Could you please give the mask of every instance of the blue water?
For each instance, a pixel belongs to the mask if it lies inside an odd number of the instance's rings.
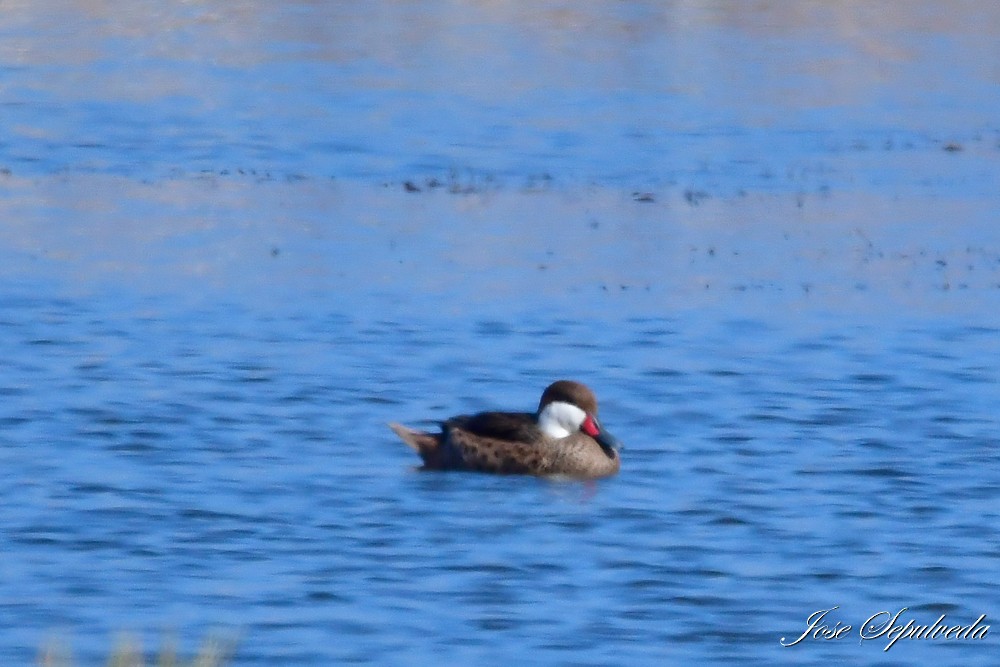
[[[206,636],[237,636],[236,665],[423,664],[657,665],[668,664],[994,664],[999,630],[975,640],[858,639],[863,621],[883,610],[916,623],[991,624],[1000,612],[998,417],[1000,393],[999,89],[992,66],[997,10],[927,2],[843,7],[828,3],[545,3],[517,7],[483,3],[134,3],[119,8],[42,2],[6,8],[0,18],[0,664],[31,664],[48,645],[67,646],[77,665],[102,665],[121,632],[140,638],[149,656],[172,635],[189,655]],[[493,408],[530,410],[546,384],[563,376],[587,382],[600,398],[602,421],[625,445],[621,475],[595,483],[416,472],[417,457],[384,426],[390,420],[424,427],[453,414]],[[804,632],[809,614],[837,606],[827,618],[853,627],[843,638],[781,645]]]

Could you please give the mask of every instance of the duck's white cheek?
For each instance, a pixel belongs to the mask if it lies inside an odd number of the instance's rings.
[[[580,425],[586,417],[586,413],[577,406],[559,401],[555,401],[544,408],[539,417],[539,425],[542,431],[551,438],[564,438],[579,430]]]

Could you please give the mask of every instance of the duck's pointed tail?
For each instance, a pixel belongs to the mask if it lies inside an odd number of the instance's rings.
[[[439,458],[441,438],[439,435],[418,431],[409,428],[398,423],[392,423],[388,424],[391,429],[399,436],[401,440],[416,451],[421,457],[427,465],[433,465]]]

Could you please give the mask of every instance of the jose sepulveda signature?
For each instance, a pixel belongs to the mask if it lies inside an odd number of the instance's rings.
[[[887,651],[901,639],[950,640],[984,640],[989,632],[990,626],[984,623],[987,614],[982,614],[970,625],[950,624],[943,613],[932,624],[919,623],[905,617],[908,608],[904,607],[894,614],[888,611],[881,611],[871,615],[860,627],[858,631],[860,642],[882,638],[887,641],[883,651]],[[838,640],[851,635],[853,626],[834,619],[831,613],[839,609],[839,605],[811,613],[806,620],[807,627],[798,637],[790,641],[783,637],[779,638],[783,647],[791,647],[799,644],[806,640]]]

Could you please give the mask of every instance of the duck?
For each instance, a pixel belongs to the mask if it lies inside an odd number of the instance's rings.
[[[535,413],[491,411],[453,417],[440,423],[440,433],[418,431],[394,422],[388,424],[399,438],[418,453],[426,470],[460,470],[499,474],[512,474],[590,479],[615,475],[620,471],[619,442],[599,423],[597,400],[592,390],[582,383],[570,380],[557,380],[544,389]]]

